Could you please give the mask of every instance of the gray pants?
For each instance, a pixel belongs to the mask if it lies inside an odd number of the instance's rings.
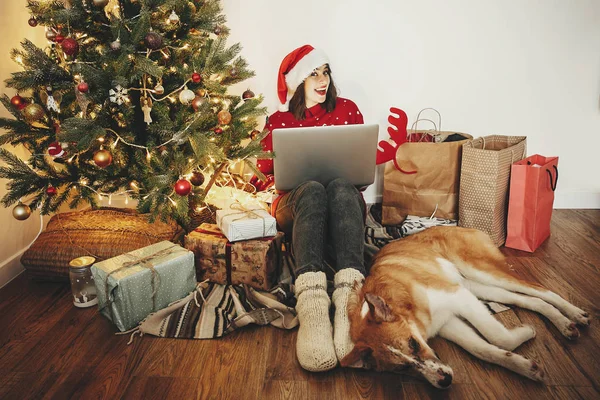
[[[340,178],[332,181],[325,187],[319,182],[311,181],[305,182],[286,194],[279,200],[275,214],[278,226],[292,242],[292,249],[296,262],[294,274],[296,277],[305,272],[312,272],[323,271],[325,249],[330,249],[336,271],[346,268],[354,268],[366,275],[364,263],[364,224],[366,212],[366,205],[360,192],[346,180]]]

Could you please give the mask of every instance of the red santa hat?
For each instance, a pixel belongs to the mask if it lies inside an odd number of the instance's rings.
[[[309,45],[304,45],[294,50],[285,57],[282,62],[279,69],[277,87],[280,104],[278,110],[284,112],[289,110],[289,101],[293,96],[298,86],[311,74],[313,70],[329,62],[327,55],[321,49],[316,49]]]

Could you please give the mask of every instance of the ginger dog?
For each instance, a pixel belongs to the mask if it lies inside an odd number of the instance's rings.
[[[591,321],[588,314],[542,286],[519,279],[510,270],[505,258],[487,235],[479,230],[456,227],[435,227],[386,245],[376,256],[369,275],[361,287],[357,287],[349,301],[350,335],[356,347],[340,362],[342,366],[373,368],[382,371],[399,371],[409,368],[414,369],[435,387],[446,388],[452,383],[453,370],[441,361],[427,344],[427,340],[437,335],[455,343],[480,359],[500,365],[532,380],[543,381],[543,372],[535,362],[512,352],[517,347],[535,336],[534,328],[526,325],[509,330],[493,317],[480,299],[515,305],[538,312],[547,317],[569,340],[580,336],[576,325],[588,326]]]

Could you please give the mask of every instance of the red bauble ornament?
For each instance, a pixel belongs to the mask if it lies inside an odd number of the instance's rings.
[[[20,109],[24,108],[25,103],[24,99],[20,96],[18,95],[16,95],[11,98],[11,104],[16,108],[20,110]]]
[[[205,179],[204,175],[199,171],[194,171],[192,177],[190,178],[190,182],[195,186],[200,186],[204,183]]]
[[[61,43],[65,40],[65,37],[61,35],[57,35],[54,39],[55,42],[60,44]]]
[[[218,127],[214,129],[214,133],[219,135],[223,133],[223,129],[219,127]]]
[[[191,77],[192,81],[195,83],[200,83],[202,80],[202,78],[200,74],[196,72],[194,72]]]
[[[66,38],[62,41],[61,46],[65,54],[70,55],[68,56],[73,56],[77,54],[79,50],[79,45],[77,41],[75,39],[71,38]]]
[[[65,152],[59,142],[54,142],[49,145],[48,150],[48,154],[53,157],[60,158],[64,156]]]
[[[82,93],[87,93],[89,90],[89,85],[85,82],[80,82],[77,87],[78,91]]]
[[[46,190],[46,194],[50,197],[51,197],[57,194],[57,189],[55,187],[51,186],[49,186]]]
[[[176,193],[181,196],[186,196],[190,193],[191,189],[191,183],[187,180],[183,179],[179,179],[176,183],[174,188]]]
[[[31,17],[28,21],[28,23],[31,27],[35,27],[39,24],[38,23],[35,17]]]

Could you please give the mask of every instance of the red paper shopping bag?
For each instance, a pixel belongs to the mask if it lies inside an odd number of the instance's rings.
[[[511,165],[511,171],[508,214],[506,247],[513,248],[530,252],[534,252],[550,235],[550,225],[555,191],[558,178],[558,157],[544,157],[540,155],[533,155]]]

